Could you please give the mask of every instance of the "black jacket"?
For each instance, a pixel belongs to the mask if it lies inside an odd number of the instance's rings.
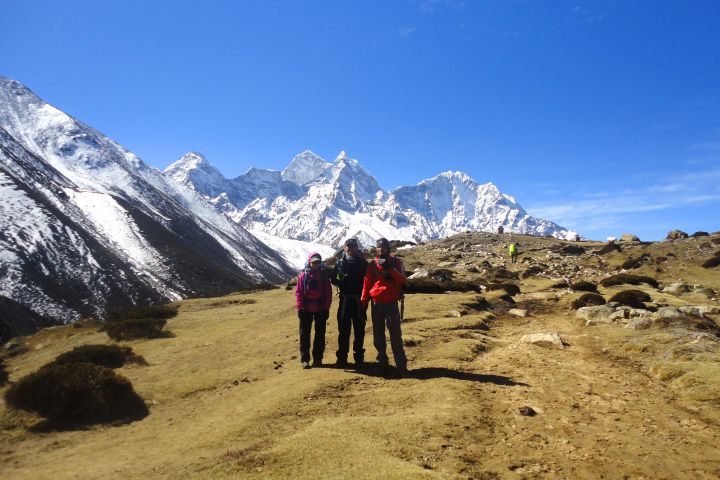
[[[359,254],[353,263],[348,260],[344,253],[335,265],[331,278],[331,283],[338,286],[340,291],[340,295],[356,295],[360,296],[362,292],[364,278],[367,270],[368,262]]]

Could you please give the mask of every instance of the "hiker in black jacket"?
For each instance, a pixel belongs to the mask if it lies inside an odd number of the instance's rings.
[[[338,338],[337,365],[345,368],[348,364],[349,342],[351,329],[355,331],[353,344],[355,367],[361,367],[364,362],[364,337],[366,321],[366,312],[361,306],[360,298],[362,291],[364,278],[368,263],[363,257],[356,239],[350,238],[345,242],[343,255],[335,265],[331,278],[331,283],[339,287],[340,299],[337,317],[339,334]]]

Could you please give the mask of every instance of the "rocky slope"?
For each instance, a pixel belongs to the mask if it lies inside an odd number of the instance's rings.
[[[4,200],[0,206],[0,296],[4,304],[13,306],[0,312],[1,334],[6,335],[31,332],[41,325],[73,321],[82,316],[105,317],[109,311],[138,304],[174,300],[187,296],[218,294],[264,282],[281,282],[292,270],[283,258],[237,224],[230,221],[199,195],[167,178],[107,137],[46,103],[18,82],[0,76],[0,189]]]
[[[41,418],[0,405],[0,470],[11,478],[202,478],[397,479],[718,478],[720,474],[720,420],[716,401],[720,394],[719,267],[702,267],[720,251],[720,234],[655,243],[620,242],[614,247],[594,242],[569,243],[547,238],[469,233],[397,251],[419,286],[422,279],[437,287],[436,293],[407,293],[403,334],[411,372],[404,379],[376,368],[369,324],[366,332],[367,368],[301,368],[297,354],[297,325],[292,292],[282,289],[179,302],[179,315],[167,322],[173,337],[125,342],[149,364],[119,369],[149,406],[150,415],[133,423],[65,431],[41,431]],[[2,355],[13,383],[74,346],[110,341],[90,323],[74,327],[55,327],[18,341]],[[574,308],[573,303],[588,292],[577,289],[581,281],[592,284],[614,312],[593,323],[586,319],[587,307]],[[640,306],[625,308],[608,300],[624,290],[640,290],[651,297]],[[622,273],[645,277],[657,283],[603,285],[603,281]],[[506,260],[506,246],[510,239],[521,242],[520,259],[515,265]],[[337,329],[333,321],[329,322],[325,360],[332,362]],[[464,281],[478,291],[460,292]]]

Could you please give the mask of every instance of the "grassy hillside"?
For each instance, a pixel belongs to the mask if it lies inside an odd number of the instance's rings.
[[[407,295],[403,330],[411,375],[403,379],[385,376],[375,367],[371,333],[365,334],[368,365],[364,370],[325,368],[301,370],[293,292],[282,289],[179,302],[179,314],[167,321],[168,338],[122,342],[148,363],[124,366],[116,371],[130,380],[151,411],[147,417],[131,423],[57,431],[45,427],[40,417],[0,406],[0,472],[5,479],[119,478],[128,479],[319,478],[475,478],[716,478],[720,477],[720,344],[712,326],[689,318],[637,324],[664,306],[719,306],[720,270],[700,266],[720,248],[717,235],[665,243],[621,245],[621,251],[597,254],[604,244],[581,243],[585,253],[562,251],[567,245],[552,239],[519,236],[521,257],[516,265],[505,261],[507,235],[465,234],[398,252],[409,270],[428,270],[440,287],[453,279],[485,286],[510,282],[521,292],[509,297],[504,289]],[[13,383],[76,346],[113,342],[90,321],[80,325],[52,328],[18,340],[15,348],[4,350],[6,368]],[[632,288],[649,293],[648,314],[604,323],[587,322],[570,305],[584,292],[556,286],[581,280],[593,282],[606,301],[615,293]],[[659,280],[659,289],[646,284],[602,287],[599,281],[621,271],[622,264],[646,255],[629,273]],[[326,361],[333,362],[338,328],[334,321],[336,301],[328,325]],[[526,343],[531,333],[557,333],[564,343]],[[682,280],[690,291],[670,294],[661,289]],[[701,317],[717,326],[718,315],[710,313]],[[522,407],[530,407],[535,416],[521,414]]]

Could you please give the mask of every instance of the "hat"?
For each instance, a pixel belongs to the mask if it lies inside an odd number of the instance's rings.
[[[313,254],[309,259],[309,263],[312,263],[316,261],[319,262],[321,261],[321,256],[318,254]]]
[[[358,241],[354,238],[350,238],[345,241],[345,245],[348,246],[358,246]]]
[[[384,238],[379,238],[376,242],[376,246],[385,246],[389,247],[389,242],[386,238],[382,237]]]

